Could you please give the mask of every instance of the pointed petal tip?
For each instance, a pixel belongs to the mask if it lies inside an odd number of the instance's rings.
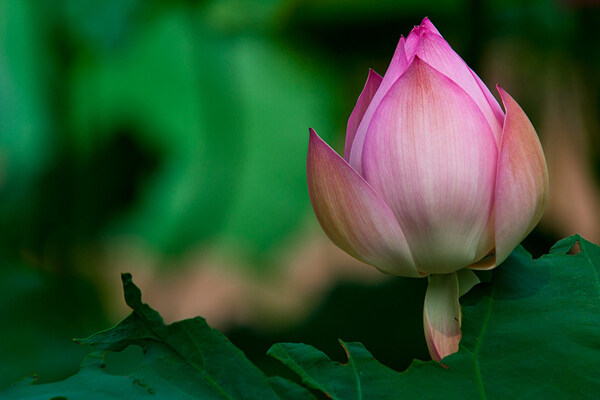
[[[427,32],[430,32],[441,36],[439,32],[427,15],[426,17],[424,17],[420,25],[414,27],[412,31],[420,35]]]
[[[420,56],[415,54],[415,55],[411,63],[407,69],[411,67],[414,63],[415,67],[426,69],[433,71],[437,74],[441,73]]]
[[[318,140],[323,141],[312,127],[309,127],[309,147],[316,142],[320,141]]]
[[[376,80],[375,81],[377,85],[376,87],[378,87],[381,82],[382,78],[383,79],[381,75],[379,75],[376,71],[371,68],[370,67],[368,71],[367,82],[365,83],[365,87],[368,88],[370,83],[372,83],[368,81],[372,80]]]
[[[431,66],[425,61],[420,57],[417,55],[415,55],[407,68],[407,71],[414,68],[423,68],[427,67],[431,68]]]
[[[429,80],[433,76],[443,77],[444,82],[452,84],[450,85],[455,85],[455,82],[453,82],[445,75],[440,72],[424,59],[418,55],[415,55],[405,71],[404,75],[408,75],[412,73],[419,77],[419,80]]]
[[[506,112],[506,101],[504,101],[508,98],[512,99],[512,96],[511,96],[502,88],[500,84],[496,84],[496,89],[497,91],[500,95],[502,102],[503,103],[505,112]]]
[[[309,129],[308,153],[307,156],[309,158],[321,149],[323,148],[327,148],[334,152],[331,148],[316,132],[311,126]]]
[[[349,161],[350,156],[358,130],[372,101],[382,82],[383,78],[376,72],[372,69],[369,69],[367,79],[361,93],[358,98],[355,106],[350,116],[347,124],[345,145],[344,150],[344,158]]]

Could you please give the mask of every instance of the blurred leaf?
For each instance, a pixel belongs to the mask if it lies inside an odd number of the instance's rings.
[[[82,152],[91,152],[105,136],[115,133],[114,127],[124,124],[135,128],[136,139],[144,146],[157,150],[162,160],[160,167],[147,183],[139,203],[126,219],[113,223],[113,231],[139,234],[152,246],[163,251],[180,251],[218,231],[222,217],[226,210],[235,181],[235,172],[241,146],[235,138],[240,130],[239,118],[223,118],[223,115],[238,115],[237,104],[231,101],[229,93],[234,91],[234,83],[231,78],[231,45],[210,33],[201,33],[201,26],[196,29],[185,8],[175,6],[150,19],[132,36],[130,45],[121,53],[98,59],[82,59],[77,69],[73,94],[76,141]]]
[[[574,10],[568,5],[568,1],[522,0],[491,0],[488,6],[491,17],[489,29],[493,29],[494,36],[498,38],[505,37],[512,37],[516,39],[514,45],[522,45],[528,43],[534,46],[536,52],[546,52],[550,50],[558,50],[562,57],[566,56],[565,52],[578,47],[580,40],[575,36],[580,23]]]
[[[463,298],[463,337],[459,352],[443,360],[447,370],[435,362],[414,361],[406,372],[398,373],[382,365],[359,343],[342,344],[347,351],[348,362],[344,364],[333,362],[328,356],[311,346],[300,344],[275,344],[269,354],[278,359],[299,375],[306,386],[326,393],[333,399],[395,399],[400,397],[415,398],[469,399],[474,398],[500,399],[515,398],[595,398],[600,388],[600,376],[595,372],[600,362],[600,309],[600,248],[577,235],[558,242],[548,255],[535,260],[521,247],[517,248],[505,263],[497,269],[492,283],[478,287]]]
[[[136,234],[163,252],[180,252],[199,242],[213,240],[218,234],[225,245],[240,245],[251,255],[261,254],[292,232],[308,208],[303,167],[308,123],[320,127],[327,133],[332,131],[334,92],[333,78],[326,69],[280,45],[267,36],[232,35],[214,25],[200,8],[193,9],[175,6],[155,16],[131,35],[130,45],[121,52],[80,58],[76,64],[72,97],[73,141],[80,154],[88,155],[114,134],[117,126],[131,126],[142,147],[153,149],[161,156],[160,166],[144,186],[139,204],[128,216],[114,223],[110,232]]]
[[[79,343],[92,345],[95,349],[83,361],[80,372],[64,381],[40,385],[31,385],[32,379],[26,379],[8,388],[0,394],[3,399],[41,399],[56,398],[81,399],[105,399],[124,398],[131,399],[154,398],[185,399],[309,399],[314,397],[307,390],[298,385],[280,378],[269,378],[248,361],[242,352],[234,346],[219,332],[210,328],[202,318],[187,319],[165,326],[159,314],[147,305],[142,303],[140,290],[134,285],[129,274],[122,274],[126,302],[134,311],[114,328],[96,334],[86,339],[79,339]],[[131,346],[140,346],[145,354],[136,369],[126,376],[113,375],[106,372],[104,357],[107,351],[118,352],[122,351]]]
[[[52,147],[49,140],[49,115],[45,107],[45,88],[43,79],[47,71],[49,61],[41,39],[43,34],[42,23],[38,19],[34,9],[28,1],[4,2],[0,3],[0,57],[0,188],[4,198],[18,198],[23,195],[22,191],[45,166],[52,152]]]
[[[378,0],[374,0],[367,2],[360,0],[327,0],[309,1],[311,0],[300,3],[305,7],[306,11],[312,14],[316,17],[334,19],[340,18],[341,15],[346,18],[361,19],[377,17],[380,19],[385,18],[391,14],[411,13],[424,15],[427,14],[427,10],[434,10],[441,13],[448,13],[463,9],[467,0],[429,0],[425,2],[421,0],[406,0],[400,1]]]
[[[230,33],[244,31],[266,31],[273,26],[280,23],[279,18],[280,14],[291,6],[294,0],[214,0],[206,2],[202,12],[206,14],[205,17],[207,24],[217,29],[221,29]]]
[[[296,227],[310,209],[307,191],[305,166],[308,141],[308,127],[313,126],[329,138],[334,134],[331,123],[333,87],[324,68],[318,69],[312,62],[261,37],[240,39],[236,45],[235,61],[239,78],[237,95],[240,100],[240,117],[243,122],[240,138],[243,142],[243,163],[237,172],[239,181],[232,206],[227,215],[223,232],[224,239],[230,239],[253,253],[266,251],[279,242]]]
[[[139,13],[140,0],[106,0],[102,2],[85,1],[77,0],[62,0],[65,16],[66,23],[73,29],[74,35],[80,40],[86,39],[93,44],[108,48],[115,47],[126,39],[136,11]]]

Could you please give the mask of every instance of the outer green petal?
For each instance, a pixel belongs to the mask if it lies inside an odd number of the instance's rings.
[[[459,297],[461,297],[467,293],[475,286],[481,282],[477,275],[471,270],[467,269],[462,269],[457,271],[457,275],[459,284]]]
[[[458,351],[461,338],[461,316],[459,300],[459,281],[456,273],[441,275],[431,275],[429,278],[429,285],[426,293],[423,316],[425,335],[426,340],[429,351],[432,358],[439,362],[445,357]]]

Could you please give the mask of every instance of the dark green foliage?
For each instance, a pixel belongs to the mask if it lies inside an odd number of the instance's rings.
[[[4,399],[45,399],[62,396],[68,399],[112,399],[116,398],[139,399],[147,398],[182,399],[304,399],[313,397],[306,389],[281,378],[269,378],[248,361],[242,352],[234,346],[219,332],[209,327],[201,317],[181,321],[165,326],[159,314],[141,301],[141,292],[133,283],[129,274],[123,274],[123,280],[126,302],[133,309],[132,313],[115,327],[84,339],[76,340],[81,344],[91,344],[95,349],[83,361],[80,372],[64,381],[41,385],[30,385],[32,378],[26,379],[9,388],[0,395]],[[113,375],[105,371],[105,351],[121,351],[129,346],[140,346],[144,354],[142,361],[132,373],[126,376]]]
[[[459,352],[443,360],[445,368],[435,362],[414,361],[406,372],[397,372],[378,362],[362,344],[340,342],[349,358],[345,364],[334,361],[324,353],[309,345],[285,343],[274,345],[268,352],[300,377],[306,388],[280,377],[268,377],[251,363],[241,351],[219,332],[211,328],[199,317],[165,325],[157,312],[142,302],[140,290],[134,285],[129,274],[123,274],[125,298],[133,312],[115,327],[77,342],[93,346],[94,350],[85,358],[79,373],[61,382],[33,386],[30,377],[0,392],[1,399],[34,399],[63,398],[71,399],[158,398],[181,399],[314,399],[309,389],[319,391],[334,399],[475,399],[594,398],[600,389],[600,376],[596,373],[600,360],[600,247],[574,235],[557,243],[549,254],[535,260],[521,247],[517,248],[505,263],[495,271],[492,283],[479,285],[463,298],[463,338]],[[107,372],[105,358],[106,352],[120,352],[130,347],[141,347],[143,356],[127,376]]]
[[[600,361],[600,248],[576,235],[558,242],[552,249],[550,254],[535,260],[521,247],[517,248],[505,263],[495,271],[492,283],[478,286],[463,298],[463,339],[458,353],[444,359],[445,369],[435,362],[414,362],[405,373],[398,373],[378,363],[360,343],[343,344],[348,354],[348,363],[342,364],[330,360],[325,354],[310,346],[302,344],[275,344],[269,354],[278,359],[299,375],[306,386],[328,393],[334,399],[377,399],[418,398],[471,399],[595,398],[600,390],[600,376],[597,372]]]

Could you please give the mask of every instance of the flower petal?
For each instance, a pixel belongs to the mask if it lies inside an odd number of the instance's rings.
[[[456,273],[441,275],[431,275],[425,298],[423,316],[423,321],[426,341],[429,352],[432,358],[439,362],[445,357],[458,351],[461,338],[461,314],[459,300],[459,282]]]
[[[422,21],[421,26],[429,30],[433,33],[437,34],[441,36],[438,30],[437,29],[429,19],[428,17],[424,17],[424,18]]]
[[[358,99],[355,107],[349,119],[347,126],[344,158],[348,161],[350,155],[350,151],[359,125],[368,107],[381,83],[383,78],[373,70],[369,69],[367,80],[363,89]]]
[[[459,297],[461,297],[467,293],[475,286],[481,282],[477,275],[471,270],[467,269],[462,269],[457,272],[458,281],[459,285]]]
[[[501,126],[503,124],[505,115],[500,105],[489,89],[485,84],[474,71],[469,68],[470,71],[484,95],[496,118],[500,122]]]
[[[432,33],[436,34],[441,37],[441,35],[437,29],[429,19],[428,17],[425,17],[419,26],[415,26],[411,31],[406,39],[405,47],[405,51],[408,56],[409,52],[411,56],[411,59],[414,54],[414,50],[420,38],[420,35],[424,29]]]
[[[307,161],[307,175],[309,194],[313,208],[318,220],[328,237],[339,247],[356,258],[385,272],[396,275],[414,277],[420,277],[416,269],[403,233],[393,213],[382,199],[362,177],[318,136],[314,130],[310,129],[309,145]]]
[[[503,114],[498,103],[485,85],[441,36],[430,28],[432,22],[428,21],[420,26],[414,28],[411,32],[405,46],[406,56],[410,64],[413,57],[417,56],[425,61],[435,69],[452,80],[470,95],[481,110],[490,126],[498,147],[502,130]]]
[[[416,57],[410,67],[389,91],[374,116],[366,138],[363,159],[363,176],[382,197],[394,212],[407,239],[418,270],[427,273],[451,273],[477,261],[479,242],[486,229],[492,206],[495,183],[497,149],[488,124],[476,104],[458,85]]]
[[[478,270],[485,270],[495,268],[495,225],[494,210],[492,207],[486,229],[480,240],[477,252],[476,262],[466,267],[467,268]]]
[[[404,72],[408,66],[404,49],[405,38],[401,37],[398,44],[390,64],[377,91],[369,105],[358,127],[349,156],[345,156],[351,166],[360,174],[362,173],[362,157],[363,149],[366,133],[371,122],[373,115],[383,98],[394,83]]]
[[[511,96],[498,86],[498,90],[501,96],[506,112],[501,147],[498,160],[498,168],[495,195],[495,219],[496,265],[504,261],[512,251],[531,231],[539,221],[544,211],[548,196],[549,185],[547,168],[542,148],[536,133],[531,123],[521,108]]]

